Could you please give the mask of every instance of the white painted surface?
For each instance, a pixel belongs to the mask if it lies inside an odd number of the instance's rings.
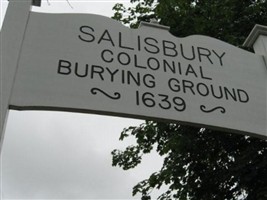
[[[245,41],[243,45],[247,47],[253,47],[255,53],[257,54],[266,56],[267,54],[267,26],[256,24]]]
[[[232,130],[233,131],[251,133],[266,136],[266,83],[267,71],[262,56],[253,54],[242,50],[221,41],[203,36],[191,36],[184,38],[176,38],[164,30],[141,28],[137,30],[131,30],[112,20],[103,16],[75,14],[49,14],[31,13],[13,94],[11,104],[15,109],[41,109],[96,113],[143,118],[163,119]],[[211,95],[211,89],[206,97],[206,87],[210,88],[212,84],[218,96],[219,86],[235,93],[234,99],[228,93],[228,100],[224,93],[223,98],[219,99]],[[128,84],[126,75],[128,71],[135,75],[140,73],[140,87],[133,83]],[[176,73],[164,72],[163,59],[172,64],[174,61],[176,68]],[[155,103],[146,100],[148,107],[141,100],[142,93],[150,92],[144,98],[153,96]],[[75,73],[75,63],[77,63],[80,76],[84,75],[87,64],[88,72],[85,77],[78,77]],[[192,56],[192,47],[195,53],[192,60],[183,58],[181,50],[181,44],[187,57]],[[110,95],[119,98],[113,100],[99,91],[101,90]],[[186,104],[186,108],[178,106],[181,102],[181,98]],[[155,68],[157,62],[161,63],[158,70],[150,69]],[[202,110],[211,110],[218,107],[222,107],[208,113]],[[122,57],[121,64],[117,59],[118,54]],[[140,96],[138,105],[137,101],[136,90]],[[100,57],[105,49],[104,59]],[[146,63],[151,60],[151,68]],[[143,81],[144,77],[148,78],[145,84]],[[155,87],[153,87],[151,81],[155,81]],[[183,79],[186,87],[182,88]],[[112,81],[111,73],[115,74]],[[169,102],[165,102],[168,95]],[[127,57],[131,60],[128,64]],[[199,92],[196,90],[199,85]],[[179,64],[181,68],[179,73]]]
[[[8,113],[8,108],[12,89],[14,82],[15,75],[17,68],[19,58],[27,23],[28,18],[31,7],[31,0],[26,0],[22,2],[17,2],[14,0],[10,0],[8,11],[6,15],[0,35],[0,47],[1,51],[0,60],[0,155],[4,138],[4,134]]]
[[[267,36],[265,35],[260,35],[254,44],[253,47],[255,51],[256,52],[262,53],[261,54],[266,56],[267,52]]]

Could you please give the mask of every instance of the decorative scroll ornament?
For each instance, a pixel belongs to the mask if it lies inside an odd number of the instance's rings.
[[[117,100],[121,98],[121,94],[117,92],[114,93],[114,96],[109,95],[109,94],[102,90],[98,88],[92,88],[91,91],[91,93],[95,95],[99,92],[110,98],[110,99]]]
[[[224,107],[220,106],[218,106],[214,108],[208,110],[205,105],[201,105],[200,107],[201,111],[205,112],[206,113],[214,112],[216,110],[220,110],[220,112],[224,114],[226,111]]]

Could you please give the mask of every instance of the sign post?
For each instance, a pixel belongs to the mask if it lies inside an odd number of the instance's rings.
[[[262,55],[266,57],[267,55],[267,26],[260,25],[256,24],[253,29],[247,38],[243,45],[243,46],[248,47],[253,47],[254,50],[256,54]]]
[[[243,46],[253,48],[256,54],[262,55],[265,61],[266,67],[267,69],[267,26],[260,25],[256,24],[253,29],[244,43]],[[266,87],[267,89],[267,86]]]
[[[0,154],[4,137],[5,124],[6,124],[11,93],[13,86],[20,56],[23,41],[30,11],[32,4],[32,0],[25,0],[21,1],[15,0],[9,0],[9,4],[4,20],[2,28],[0,35],[1,60],[0,65]],[[41,0],[35,0],[34,4],[38,5]]]

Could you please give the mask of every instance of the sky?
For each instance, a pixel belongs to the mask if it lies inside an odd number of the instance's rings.
[[[111,151],[114,149],[123,149],[128,145],[133,144],[134,140],[129,139],[128,141],[122,142],[118,140],[121,131],[126,127],[142,123],[144,121],[124,118],[85,114],[61,112],[37,111],[17,111],[11,110],[8,117],[1,157],[1,177],[0,198],[4,200],[13,199],[123,199],[134,199],[131,195],[132,191],[132,187],[140,181],[148,177],[151,173],[160,169],[162,160],[155,154],[145,157],[142,165],[136,169],[128,171],[124,171],[120,168],[111,166]],[[64,0],[43,0],[41,9],[34,7],[33,10],[39,12],[61,12],[94,13],[108,16],[112,15],[112,6],[118,2],[129,4],[129,0],[114,1],[110,0],[102,1],[81,0],[70,1],[70,5]],[[1,25],[5,13],[8,2],[7,0],[1,0]]]

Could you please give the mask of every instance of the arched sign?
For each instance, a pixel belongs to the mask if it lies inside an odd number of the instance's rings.
[[[29,16],[9,105],[11,109],[26,110],[54,110],[75,112],[94,113],[146,119],[157,119],[215,128],[236,132],[267,136],[266,118],[266,101],[267,69],[262,56],[245,51],[226,43],[213,38],[197,35],[180,38],[173,36],[165,29],[158,28],[144,22],[138,30],[130,29],[111,19],[101,16],[89,14],[47,14],[30,12]]]

